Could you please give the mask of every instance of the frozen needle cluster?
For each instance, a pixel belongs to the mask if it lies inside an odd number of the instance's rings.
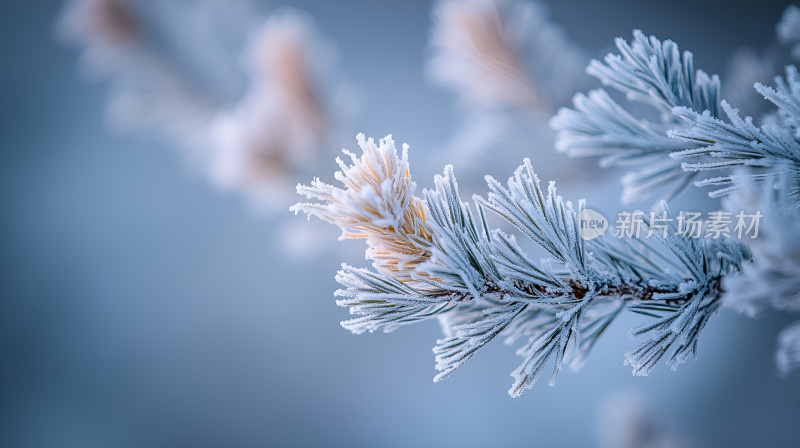
[[[731,175],[732,169],[744,166],[750,168],[749,175],[759,179],[772,178],[783,173],[793,176],[800,170],[800,143],[796,140],[798,123],[800,82],[795,66],[787,67],[785,77],[775,77],[775,88],[756,83],[754,89],[773,104],[775,112],[759,125],[750,117],[741,117],[737,109],[720,97],[720,77],[693,68],[693,56],[687,51],[681,53],[674,42],[660,40],[636,30],[631,44],[619,37],[616,42],[620,54],[608,54],[604,62],[592,61],[586,71],[604,84],[623,94],[630,105],[626,108],[616,101],[606,89],[599,89],[573,97],[574,108],[562,108],[551,121],[551,126],[558,132],[556,147],[574,156],[602,156],[601,164],[631,166],[637,168],[623,177],[625,201],[643,198],[656,190],[667,189],[666,197],[671,198],[690,184],[716,187],[709,193],[712,197],[724,195],[735,189]]]

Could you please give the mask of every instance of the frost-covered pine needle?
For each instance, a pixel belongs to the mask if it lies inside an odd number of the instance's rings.
[[[639,103],[650,109],[645,115],[620,104],[605,89],[598,89],[585,94],[579,93],[573,99],[573,108],[562,108],[551,121],[551,127],[557,131],[556,148],[574,157],[601,156],[601,166],[616,165],[637,167],[623,178],[623,201],[630,201],[646,197],[655,190],[661,190],[666,198],[671,198],[692,181],[693,174],[684,173],[680,162],[669,158],[670,154],[680,150],[697,148],[697,144],[673,139],[668,134],[668,130],[686,127],[671,111],[678,106],[701,112],[707,111],[713,117],[717,116],[719,107],[720,77],[694,69],[692,52],[681,52],[676,44],[669,40],[662,41],[635,29],[633,41],[628,42],[621,38],[615,40],[619,54],[609,53],[603,61],[592,60],[586,71],[608,87],[622,93],[629,103]]]
[[[344,149],[344,155],[349,159],[350,165],[337,158],[340,169],[334,177],[345,186],[340,188],[315,179],[310,186],[298,185],[297,192],[307,197],[324,201],[320,203],[303,203],[291,207],[295,213],[302,212],[316,216],[341,228],[343,238],[364,238],[369,248],[366,256],[375,261],[375,266],[380,272],[408,281],[415,267],[430,258],[431,235],[421,199],[414,196],[416,185],[411,179],[408,163],[408,145],[403,146],[402,154],[398,155],[394,142],[389,135],[377,143],[371,138],[367,140],[362,133],[356,138],[363,153],[360,157]]]
[[[628,102],[638,102],[652,107],[650,115],[621,105],[604,89],[576,95],[573,101],[574,108],[562,108],[550,123],[558,133],[556,147],[573,156],[602,156],[601,164],[638,167],[623,177],[623,200],[641,199],[656,190],[669,189],[665,196],[670,199],[693,181],[695,185],[717,187],[708,194],[713,197],[729,194],[734,188],[730,172],[732,168],[748,167],[753,178],[762,179],[783,175],[795,177],[800,170],[800,92],[800,79],[794,66],[786,67],[786,77],[775,77],[775,88],[756,82],[754,89],[777,109],[775,116],[765,118],[760,126],[752,117],[741,117],[737,108],[720,98],[720,79],[693,68],[691,52],[680,53],[676,44],[635,31],[632,44],[618,38],[616,42],[620,54],[608,54],[604,63],[594,60],[586,71],[625,96]],[[699,175],[709,176],[696,181]]]
[[[298,193],[322,201],[296,204],[291,210],[314,215],[343,229],[342,238],[364,238],[368,244],[367,259],[372,259],[375,271],[344,266],[336,277],[343,288],[336,292],[339,305],[347,307],[356,317],[341,324],[356,333],[381,329],[390,331],[400,326],[439,316],[446,333],[434,349],[438,380],[445,378],[500,334],[511,343],[526,339],[517,352],[524,360],[512,373],[514,382],[508,394],[515,397],[537,382],[548,366],[553,366],[548,381],[552,385],[566,362],[579,369],[592,347],[623,309],[649,317],[649,322],[632,331],[646,340],[625,355],[637,374],[645,375],[665,356],[674,368],[696,353],[699,334],[719,306],[721,278],[739,270],[747,255],[735,241],[716,240],[700,243],[684,236],[613,242],[600,238],[585,242],[580,235],[581,200],[576,206],[559,196],[553,183],[543,188],[528,159],[505,184],[487,176],[489,193],[470,204],[461,199],[452,166],[434,179],[434,188],[423,192],[424,201],[414,195],[414,183],[410,180],[406,145],[400,155],[390,136],[376,143],[358,135],[361,157],[344,151],[352,163],[339,162],[341,170],[335,174],[344,189],[314,180],[310,186],[298,185]],[[518,236],[542,248],[550,257],[540,263],[530,259],[516,241]],[[514,236],[490,228],[485,218],[488,210],[517,228]]]

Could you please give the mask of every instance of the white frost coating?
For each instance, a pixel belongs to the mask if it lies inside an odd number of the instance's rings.
[[[366,331],[372,332],[381,328],[387,333],[401,326],[427,319],[452,310],[456,305],[450,302],[446,296],[424,296],[397,279],[371,272],[367,270],[354,268],[343,264],[342,269],[337,273],[336,280],[347,289],[338,289],[334,295],[345,298],[337,301],[337,305],[350,308],[350,314],[360,316],[340,323],[342,327],[356,334],[360,334]]]
[[[337,171],[334,177],[345,186],[344,190],[315,180],[310,188],[298,186],[298,192],[312,198],[330,199],[329,204],[303,207],[313,214],[341,227],[344,233],[341,238],[352,238],[363,233],[363,227],[368,225],[377,228],[395,226],[399,224],[412,200],[417,185],[409,177],[408,154],[408,146],[404,145],[402,154],[398,156],[393,138],[389,134],[376,145],[374,139],[366,140],[364,134],[358,134],[356,140],[363,153],[360,157],[346,149],[342,151],[350,160],[350,166],[337,157],[341,171]]]
[[[487,200],[481,202],[484,206],[506,218],[525,235],[541,246],[555,259],[562,263],[567,270],[578,280],[583,280],[587,273],[584,261],[584,240],[580,236],[579,221],[577,217],[583,208],[583,202],[579,202],[577,210],[572,208],[572,203],[564,200],[557,194],[554,182],[549,183],[546,198],[540,186],[540,182],[533,170],[530,159],[525,159],[523,165],[518,168],[508,182],[508,188],[504,188],[497,180],[487,177],[490,192],[487,196]]]
[[[436,356],[436,368],[439,372],[434,378],[435,383],[446,377],[463,364],[481,348],[489,342],[509,325],[526,306],[521,303],[513,303],[495,308],[487,308],[471,322],[453,326],[450,330],[453,335],[437,341],[437,346],[432,350]]]
[[[774,79],[776,85],[775,89],[757,82],[754,89],[765,98],[774,104],[777,108],[778,116],[785,128],[792,129],[795,137],[800,137],[800,77],[796,67],[792,65],[785,68],[786,73],[785,77],[776,76]],[[795,157],[799,155],[794,153]]]
[[[779,116],[783,118],[782,123],[767,123],[757,127],[751,117],[743,117],[723,99],[721,106],[728,121],[713,117],[707,113],[700,114],[687,108],[675,108],[674,113],[692,127],[670,132],[673,137],[690,142],[699,143],[698,147],[675,152],[669,155],[674,159],[684,161],[681,165],[685,172],[701,172],[739,167],[756,167],[748,175],[756,179],[780,176],[796,176],[800,171],[800,145],[795,137],[800,116],[800,84],[795,67],[789,67],[786,72],[791,87],[787,86],[781,77],[776,78],[779,87],[778,91],[756,83],[758,91],[778,106]],[[733,179],[731,175],[699,180],[698,185],[713,185],[723,187],[708,193],[713,197],[728,194],[733,190]]]
[[[586,71],[605,84],[625,94],[627,101],[635,101],[651,106],[661,116],[658,121],[635,114],[612,99],[605,90],[595,90],[586,95],[578,93],[573,100],[574,108],[562,108],[550,123],[557,132],[556,147],[572,156],[602,156],[601,165],[635,165],[640,168],[623,176],[624,201],[642,198],[655,190],[670,187],[667,198],[672,197],[694,181],[696,186],[715,186],[709,195],[713,197],[723,196],[735,190],[729,169],[742,166],[754,168],[750,175],[758,179],[785,174],[796,176],[800,169],[800,80],[795,66],[786,67],[786,77],[775,77],[775,88],[756,82],[753,90],[777,108],[777,113],[764,119],[760,126],[750,117],[743,117],[726,100],[720,100],[720,78],[693,69],[691,52],[680,53],[673,41],[659,41],[635,30],[632,44],[617,38],[618,54],[609,54],[603,63],[593,60]],[[763,77],[766,64],[758,63],[744,77]],[[740,91],[748,81],[734,80],[733,87],[738,89],[734,100],[746,98]],[[761,110],[747,101],[742,101],[749,110]],[[714,171],[714,177],[698,178],[709,171]],[[744,57],[751,63],[753,55]]]

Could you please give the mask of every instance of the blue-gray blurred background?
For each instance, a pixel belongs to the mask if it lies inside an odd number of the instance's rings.
[[[800,376],[778,377],[772,358],[777,333],[790,319],[772,314],[751,320],[724,309],[701,337],[700,357],[674,372],[661,365],[648,377],[632,377],[622,355],[634,342],[626,335],[631,321],[616,322],[580,373],[563,372],[554,388],[541,383],[518,399],[508,398],[509,374],[518,361],[511,348],[493,343],[445,382],[434,384],[432,345],[441,332],[434,321],[390,333],[353,336],[338,326],[348,313],[333,303],[334,273],[342,261],[364,266],[359,243],[346,242],[307,257],[289,257],[280,250],[278,226],[307,224],[300,216],[263,217],[246,207],[240,197],[216,191],[188,167],[167,141],[146,133],[118,132],[105,126],[107,84],[86,81],[77,70],[78,51],[57,41],[54,26],[63,5],[59,1],[0,1],[0,250],[2,262],[0,273],[0,447],[148,447],[213,448],[298,446],[399,447],[434,446],[597,447],[604,406],[616,396],[636,395],[673,432],[697,447],[796,447],[800,441]],[[451,94],[431,86],[424,77],[431,3],[423,1],[304,1],[290,4],[313,15],[322,34],[337,44],[343,73],[361,89],[365,109],[356,122],[358,130],[376,137],[391,133],[417,151],[433,151],[448,141],[459,120]],[[612,50],[612,39],[639,28],[694,51],[696,65],[710,72],[723,72],[730,55],[744,44],[758,49],[770,46],[785,2],[615,1],[548,1],[552,18],[596,58]],[[424,187],[442,166],[415,165],[415,178]]]

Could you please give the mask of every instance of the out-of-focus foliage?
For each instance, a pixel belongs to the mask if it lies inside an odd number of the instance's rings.
[[[794,205],[799,184],[797,177],[781,176],[775,189],[772,183],[765,182],[757,183],[751,177],[735,178],[740,188],[725,201],[726,208],[731,211],[744,209],[757,210],[763,214],[764,225],[760,228],[758,236],[749,242],[754,261],[745,265],[741,275],[725,279],[723,286],[727,292],[724,303],[745,314],[752,317],[769,309],[783,312],[800,313],[800,280],[797,274],[800,270],[800,209]],[[783,330],[778,337],[778,347],[775,357],[779,371],[785,374],[800,366],[800,321]]]
[[[521,157],[551,154],[553,134],[547,127],[547,120],[558,107],[567,103],[573,92],[586,86],[589,80],[582,71],[589,58],[585,52],[569,39],[564,29],[549,20],[546,7],[540,3],[526,0],[441,0],[434,6],[430,45],[430,54],[426,68],[428,76],[434,84],[453,93],[461,107],[462,121],[450,142],[449,157],[458,159],[460,169],[475,173],[477,178],[489,168],[508,169],[504,161],[513,160],[515,165]],[[559,164],[553,163],[547,169],[560,170]],[[541,157],[543,163],[552,157]]]
[[[233,1],[205,0],[189,5],[176,2],[129,2],[125,0],[71,0],[64,11],[61,27],[64,36],[84,48],[84,67],[110,84],[109,112],[115,122],[161,132],[178,146],[221,188],[242,193],[262,210],[279,211],[288,205],[295,182],[309,173],[324,167],[318,163],[341,136],[354,109],[349,90],[338,77],[335,46],[319,35],[311,17],[302,12],[288,9],[278,10],[266,17],[246,0]],[[165,20],[176,15],[182,16],[180,21]],[[244,65],[236,58],[243,54]]]

